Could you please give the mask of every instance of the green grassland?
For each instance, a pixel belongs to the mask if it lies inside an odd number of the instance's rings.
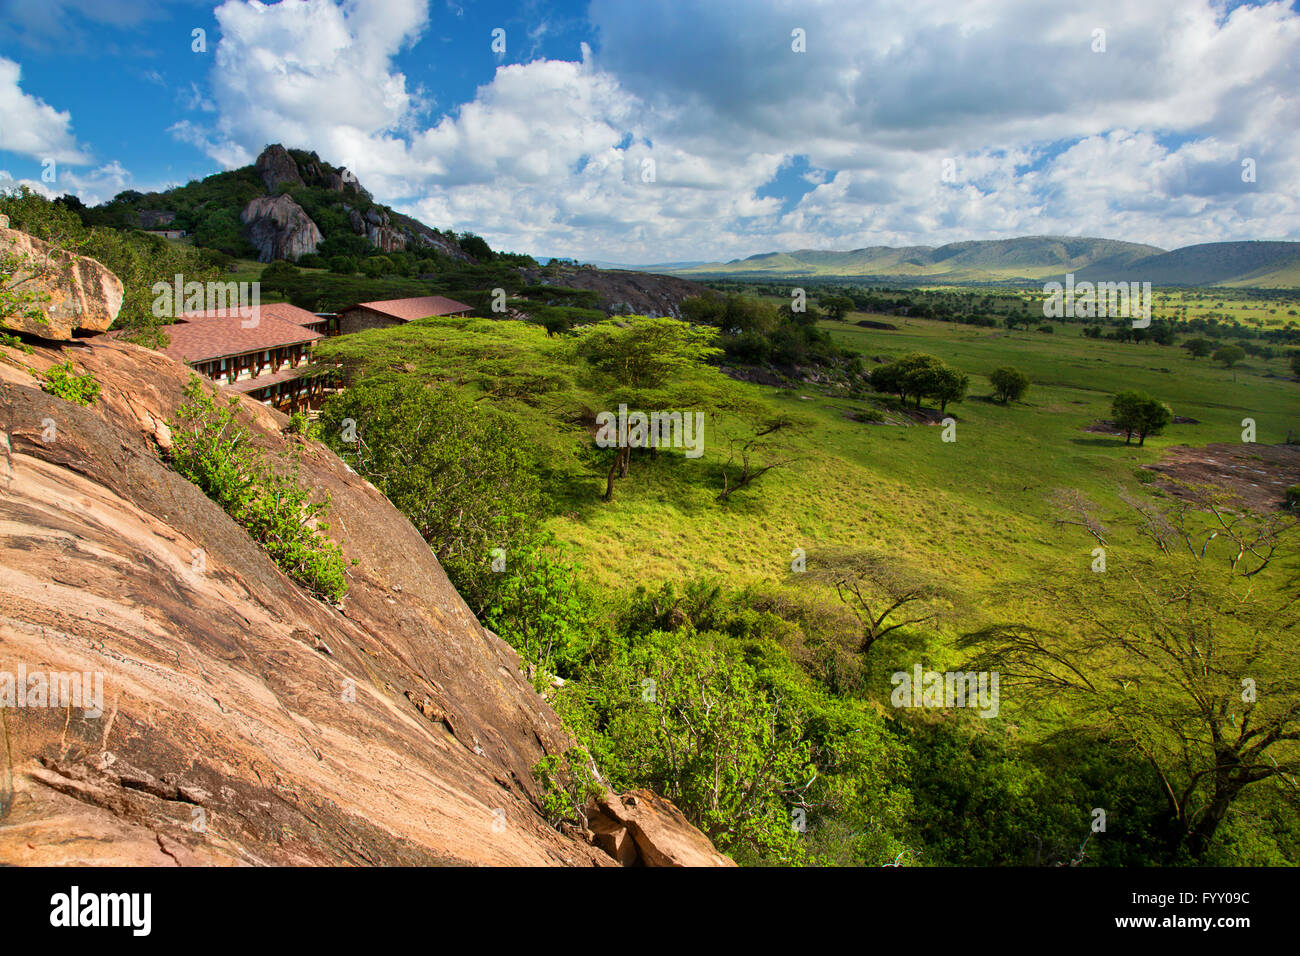
[[[983,330],[924,320],[890,318],[899,331],[861,329],[848,322],[824,322],[839,343],[869,356],[891,359],[911,351],[931,352],[973,376],[971,395],[948,411],[957,421],[956,442],[942,442],[940,427],[873,425],[847,417],[874,404],[805,390],[776,392],[774,402],[815,418],[816,426],[799,440],[796,463],[765,475],[755,487],[723,505],[713,501],[721,483],[709,480],[727,451],[706,437],[706,455],[694,462],[675,456],[638,460],[615,501],[585,506],[553,521],[557,535],[572,546],[595,575],[612,583],[677,578],[704,572],[741,580],[788,577],[791,549],[831,545],[876,546],[910,556],[967,587],[977,588],[1052,565],[1057,559],[1088,561],[1093,542],[1086,534],[1062,532],[1046,497],[1056,488],[1077,488],[1101,504],[1118,509],[1117,487],[1137,487],[1134,469],[1155,462],[1170,445],[1241,441],[1242,418],[1254,418],[1259,443],[1282,442],[1300,422],[1300,386],[1287,378],[1283,360],[1251,361],[1233,373],[1175,348],[1087,339],[1069,326],[1053,334]],[[1197,419],[1201,424],[1172,426],[1140,447],[1083,428],[1108,416],[1111,395],[1136,386],[1166,401],[1177,415]],[[1007,363],[1024,370],[1034,382],[1024,401],[1003,406],[988,400],[987,373]],[[600,476],[591,476],[589,497],[595,498]]]
[[[708,413],[703,457],[638,450],[609,502],[602,499],[612,452],[594,447],[591,422],[607,401],[586,383],[570,336],[550,335],[536,324],[471,317],[431,319],[332,339],[317,346],[320,359],[345,365],[350,377],[458,385],[469,405],[507,414],[531,450],[547,497],[545,525],[580,568],[582,613],[616,617],[639,587],[654,595],[665,582],[681,588],[703,577],[735,591],[752,584],[755,605],[807,608],[856,648],[854,629],[831,587],[792,570],[793,551],[804,549],[812,570],[821,551],[838,547],[882,553],[942,581],[954,601],[946,621],[896,632],[876,646],[850,683],[826,698],[859,714],[848,740],[871,741],[872,720],[884,719],[916,805],[906,825],[880,824],[928,862],[1032,860],[1032,838],[1005,831],[1008,814],[1035,828],[1058,816],[1067,822],[1091,806],[1116,806],[1124,827],[1096,859],[1158,860],[1142,821],[1159,817],[1159,792],[1135,756],[1104,743],[1108,732],[1054,698],[1036,704],[1008,689],[1004,722],[890,712],[890,674],[913,667],[969,669],[970,653],[962,637],[996,622],[1019,621],[1062,639],[1086,616],[1124,614],[1128,603],[1102,600],[1073,619],[1039,590],[1029,594],[1003,589],[1018,582],[1123,581],[1157,554],[1119,494],[1161,494],[1138,476],[1175,444],[1240,443],[1243,418],[1254,418],[1259,443],[1281,443],[1300,422],[1300,389],[1283,358],[1250,358],[1231,371],[1175,346],[1086,338],[1080,326],[1060,323],[1053,334],[973,327],[931,320],[853,313],[819,325],[842,347],[859,353],[867,367],[919,350],[933,354],[971,376],[970,394],[947,410],[956,423],[956,441],[946,442],[942,425],[912,423],[890,398],[835,385],[783,388],[727,381],[715,368],[694,371],[709,409],[707,382],[722,382],[805,424],[778,457],[793,459],[720,501],[735,416]],[[609,713],[631,712],[636,703],[612,704],[644,677],[646,662],[631,667],[620,654],[668,654],[694,645],[690,631],[631,635],[598,645],[591,661],[569,671],[557,707],[607,769],[641,751]],[[1294,862],[1295,810],[1278,783],[1242,797],[1221,839],[1223,859],[1235,862]],[[723,673],[754,667],[794,668],[820,688],[834,658],[814,627],[774,648],[738,635]],[[1148,391],[1197,424],[1175,424],[1140,446],[1086,428],[1109,415],[1112,395],[1133,387]],[[1110,575],[1088,574],[1097,542],[1082,528],[1064,524],[1051,496],[1059,489],[1076,489],[1095,502],[1105,524]],[[846,850],[834,812],[827,815],[816,853],[851,862],[893,860],[903,844]],[[990,400],[987,373],[1003,365],[1017,366],[1033,381],[1023,401],[1002,405]],[[835,780],[893,780],[866,756],[834,769]],[[1273,592],[1295,570],[1288,556],[1255,580],[1254,588]],[[870,819],[889,819],[890,798],[866,797]],[[868,329],[855,322],[885,318],[895,329]],[[872,412],[905,424],[869,424]],[[876,832],[859,818],[855,840]],[[990,832],[987,853],[977,834]]]

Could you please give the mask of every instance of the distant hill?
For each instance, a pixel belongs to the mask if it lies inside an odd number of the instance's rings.
[[[1133,281],[1149,281],[1158,286],[1188,285],[1195,286],[1215,285],[1237,287],[1288,288],[1300,287],[1300,242],[1262,241],[1242,241],[1198,244],[1154,255],[1123,265],[1095,264],[1076,273],[1076,280]]]
[[[938,282],[980,282],[1042,279],[1102,262],[1118,267],[1165,251],[1153,246],[1106,239],[1040,236],[1001,240],[959,242],[937,247],[922,246],[904,247],[875,246],[848,251],[806,250],[760,254],[741,260],[667,270],[683,274],[727,274],[780,277],[795,276],[894,277],[923,278]]]
[[[689,276],[733,276],[751,278],[836,277],[880,281],[899,280],[938,283],[1035,282],[1061,278],[1068,272],[1093,281],[1150,281],[1156,285],[1212,285],[1287,288],[1300,287],[1300,242],[1233,242],[1204,244],[1168,251],[1149,245],[1097,238],[1039,236],[1000,240],[958,242],[941,246],[869,247],[849,251],[805,250],[761,254],[724,263],[710,263],[686,267],[663,267],[663,271]]]

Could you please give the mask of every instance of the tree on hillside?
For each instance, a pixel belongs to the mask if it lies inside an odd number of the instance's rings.
[[[1298,378],[1300,378],[1300,351],[1296,351],[1290,357],[1290,366],[1294,375]]]
[[[1182,347],[1187,350],[1194,359],[1211,354],[1214,350],[1214,344],[1209,340],[1202,337],[1194,337],[1183,343]]]
[[[723,421],[714,430],[727,442],[728,458],[722,466],[723,488],[718,497],[719,502],[726,500],[735,492],[750,486],[769,471],[792,464],[797,457],[788,439],[807,426],[806,422],[784,413],[774,413],[764,407],[751,407],[746,409],[732,409],[729,414],[715,416]]]
[[[1023,397],[1030,383],[1028,376],[1014,367],[1007,366],[996,369],[990,374],[989,378],[994,390],[994,395],[998,402],[1005,404],[1011,401],[1018,401]]]
[[[363,378],[329,399],[322,408],[319,423],[319,436],[356,472],[371,481],[414,525],[467,599],[473,600],[477,582],[488,566],[489,548],[516,544],[541,514],[538,482],[525,440],[514,420],[462,398],[452,385],[412,385],[408,378]]]
[[[854,300],[845,294],[818,298],[819,305],[831,319],[842,320],[854,307]]]
[[[706,366],[708,360],[722,353],[716,345],[717,329],[672,319],[631,316],[617,322],[604,322],[577,328],[568,346],[585,367],[587,383],[603,394],[607,412],[614,413],[623,404],[631,411],[677,411],[684,414],[701,403],[698,387],[701,372],[720,374]],[[632,448],[629,442],[617,448],[608,472],[604,501],[612,500],[615,479],[628,475]]]
[[[1070,707],[1112,739],[1135,750],[1155,771],[1173,824],[1175,848],[1201,859],[1235,803],[1248,791],[1268,783],[1295,788],[1300,766],[1300,681],[1294,669],[1294,646],[1300,627],[1300,602],[1284,589],[1260,587],[1251,578],[1253,565],[1218,562],[1219,541],[1192,521],[1182,532],[1169,523],[1170,548],[1154,561],[1112,553],[1110,571],[1045,574],[1007,596],[1017,607],[1050,607],[1057,619],[1072,622],[1056,632],[1021,624],[998,624],[967,635],[961,643],[978,651],[967,667],[999,670],[1005,688],[1016,688],[1029,704],[1047,700]]]
[[[951,609],[952,596],[937,578],[912,566],[903,559],[873,551],[837,550],[808,556],[807,574],[814,580],[829,584],[862,625],[858,651],[865,657],[876,643],[897,630],[923,624],[934,625]]]
[[[1172,420],[1172,413],[1168,406],[1145,393],[1129,390],[1117,394],[1112,400],[1112,419],[1115,425],[1126,433],[1126,444],[1131,443],[1132,436],[1137,433],[1140,447],[1148,435],[1159,435]]]
[[[929,394],[934,399],[939,402],[941,414],[945,413],[947,404],[951,402],[961,402],[964,398],[969,386],[969,376],[945,365],[935,374]]]
[[[918,409],[923,398],[932,398],[939,402],[942,411],[950,401],[960,401],[964,395],[969,383],[968,377],[947,365],[935,356],[922,353],[911,353],[893,362],[879,367],[871,373],[870,380],[873,387],[878,391],[896,394],[904,404],[910,396]]]
[[[458,244],[462,251],[481,263],[490,262],[495,258],[495,254],[485,240],[473,233],[466,232],[459,235]]]
[[[1243,360],[1246,356],[1245,350],[1238,346],[1229,344],[1221,347],[1213,353],[1212,358],[1213,360],[1222,364],[1227,368],[1231,368]]]

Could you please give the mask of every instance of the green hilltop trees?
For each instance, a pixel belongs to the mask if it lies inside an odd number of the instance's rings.
[[[1212,358],[1214,361],[1222,363],[1227,368],[1231,368],[1246,357],[1246,352],[1241,347],[1234,345],[1226,345],[1221,347],[1213,353]]]
[[[1172,420],[1172,413],[1168,406],[1143,392],[1129,390],[1117,394],[1112,401],[1112,417],[1115,425],[1126,433],[1126,444],[1130,444],[1134,433],[1139,436],[1139,446],[1143,445],[1147,435],[1159,435]]]
[[[569,342],[572,353],[581,360],[581,379],[602,397],[608,411],[624,405],[633,410],[673,409],[685,414],[703,402],[694,374],[710,359],[723,352],[716,344],[717,329],[668,318],[635,317],[625,322],[604,322],[576,328]],[[629,442],[617,448],[607,476],[604,500],[612,500],[615,480],[628,474],[632,448]]]
[[[1003,404],[1021,399],[1029,387],[1030,381],[1027,375],[1014,367],[1005,366],[994,370],[989,376],[990,381],[993,386],[995,399]]]
[[[872,385],[878,391],[896,394],[904,404],[911,397],[919,409],[923,398],[931,398],[939,404],[941,413],[945,411],[948,403],[962,401],[969,386],[969,377],[934,356],[923,353],[911,353],[873,371],[870,377]]]

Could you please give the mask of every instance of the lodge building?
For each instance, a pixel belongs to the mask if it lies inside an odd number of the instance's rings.
[[[440,296],[359,303],[339,314],[310,312],[285,302],[183,313],[165,330],[170,340],[162,352],[235,393],[244,394],[288,414],[317,407],[338,384],[332,370],[311,364],[311,350],[314,343],[326,337],[369,328],[397,326],[421,317],[470,314],[472,307]]]
[[[468,315],[472,310],[472,306],[441,296],[420,297],[360,303],[342,311],[339,316],[339,332],[345,334],[375,328],[393,327],[418,319],[432,317]]]
[[[161,351],[234,392],[248,395],[258,401],[288,413],[318,406],[325,396],[331,378],[310,366],[310,347],[332,331],[334,316],[318,315],[284,302],[257,306],[184,313],[166,331],[171,342]]]

